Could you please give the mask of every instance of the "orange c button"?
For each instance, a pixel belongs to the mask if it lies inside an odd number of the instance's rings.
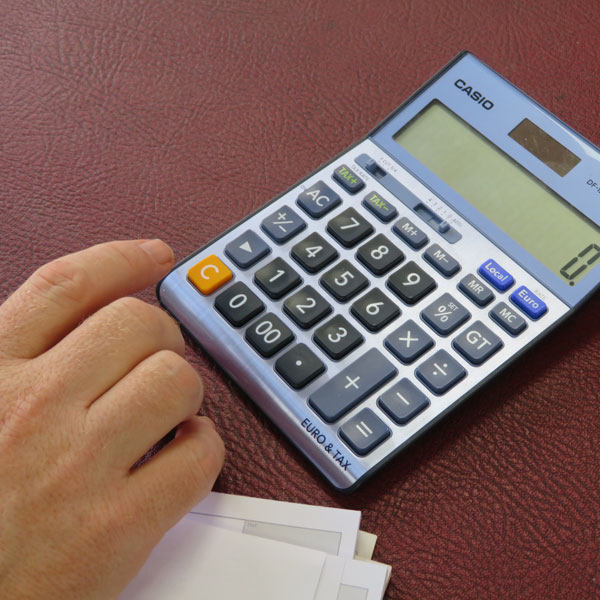
[[[223,262],[215,255],[210,255],[191,268],[188,272],[188,278],[193,285],[204,295],[209,295],[233,278],[233,274]]]

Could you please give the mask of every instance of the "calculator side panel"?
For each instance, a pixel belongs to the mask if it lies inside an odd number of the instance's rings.
[[[159,287],[159,299],[214,359],[283,431],[337,489],[350,491],[490,378],[568,313],[568,308],[457,214],[451,216],[463,239],[450,248],[446,241],[433,230],[427,230],[431,243],[438,243],[459,260],[462,268],[459,274],[449,279],[442,278],[422,259],[423,250],[414,251],[391,233],[391,224],[379,223],[362,208],[360,202],[365,193],[349,196],[336,187],[343,199],[342,205],[321,220],[313,220],[302,214],[308,225],[304,233],[280,246],[268,241],[273,251],[247,272],[236,270],[234,281],[242,281],[256,292],[252,277],[254,272],[277,256],[295,265],[289,254],[291,246],[308,233],[316,231],[327,238],[326,223],[350,205],[374,222],[377,233],[383,233],[400,247],[406,255],[406,260],[413,260],[438,281],[438,287],[427,299],[412,307],[404,305],[386,286],[387,277],[375,278],[355,260],[356,249],[337,248],[341,259],[350,260],[377,286],[401,307],[403,315],[375,335],[361,329],[367,341],[343,361],[332,361],[320,354],[328,370],[300,392],[291,389],[275,372],[273,366],[279,355],[265,361],[247,344],[241,331],[230,326],[213,307],[214,297],[203,297],[187,280],[187,270],[198,261],[195,254],[181,262]],[[489,257],[495,259],[513,274],[519,283],[526,285],[548,303],[549,313],[536,322],[528,321],[528,329],[514,340],[487,317],[489,308],[480,309],[471,304],[456,288],[462,274],[475,272],[478,266]],[[299,193],[320,179],[333,186],[331,173],[341,162],[350,165],[366,183],[365,191],[376,191],[395,205],[402,215],[418,218],[354,160],[366,153],[386,166],[413,194],[433,199],[433,194],[368,139],[352,148],[328,165],[246,219],[240,229],[234,227],[200,251],[204,255],[213,253],[225,259],[224,247],[243,230],[251,229],[259,233],[261,220],[278,207],[286,205],[301,213],[295,202]],[[309,406],[307,398],[370,347],[378,347],[398,368],[398,375],[357,407],[332,424],[324,423]],[[420,315],[422,310],[445,291],[471,311],[471,319],[448,338],[436,338],[436,346],[415,363],[407,366],[400,363],[384,347],[384,340],[399,324],[410,318],[426,329]],[[365,457],[356,456],[342,441],[338,433],[339,427],[364,407],[372,408],[391,430],[391,437]],[[431,406],[406,425],[398,426],[378,407],[378,397],[403,377],[409,378],[431,400]],[[435,396],[415,376],[415,368],[438,348],[452,353],[468,372],[468,376],[443,396]],[[480,367],[473,367],[455,353],[451,341],[476,319],[484,322],[504,341],[504,348]],[[319,275],[311,276],[297,267],[306,284],[313,285],[334,307],[334,311],[361,328],[349,311],[351,303],[338,303],[319,286]],[[281,310],[283,300],[271,301],[262,296],[269,310],[279,315],[296,335],[296,342],[303,342],[313,349],[312,330],[302,332]]]

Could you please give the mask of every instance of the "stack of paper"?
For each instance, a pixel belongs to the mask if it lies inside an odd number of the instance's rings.
[[[360,512],[212,493],[166,534],[153,551],[143,568],[121,595],[120,600],[362,600],[382,600],[391,570],[389,566],[371,561],[376,539],[374,535],[359,531]]]

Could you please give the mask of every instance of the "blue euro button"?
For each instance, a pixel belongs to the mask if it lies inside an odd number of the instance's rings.
[[[547,307],[545,303],[525,286],[521,286],[511,294],[510,298],[513,303],[534,320],[538,319],[547,311]]]
[[[498,290],[503,292],[512,286],[514,282],[514,278],[497,263],[490,258],[481,265],[478,271],[484,278]]]

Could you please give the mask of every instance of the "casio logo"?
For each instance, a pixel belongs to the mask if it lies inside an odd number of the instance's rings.
[[[462,79],[457,79],[454,84],[458,89],[465,93],[474,101],[481,105],[484,109],[489,110],[493,109],[494,104],[491,100],[487,99],[480,91],[475,90]]]

